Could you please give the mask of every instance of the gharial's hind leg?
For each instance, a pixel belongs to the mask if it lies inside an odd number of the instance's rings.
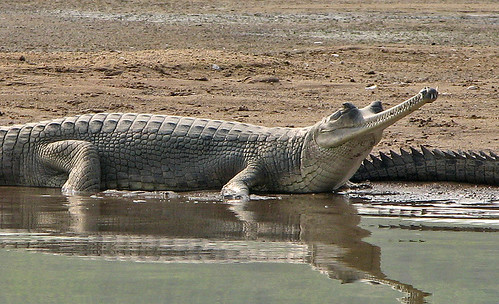
[[[96,192],[100,190],[101,171],[99,158],[97,149],[92,143],[84,141],[72,140],[64,140],[49,144],[41,148],[38,155],[43,168],[47,168],[46,172],[55,172],[67,179],[62,186],[63,193],[72,194],[83,192]],[[49,182],[51,178],[56,178],[54,175],[49,173],[46,178]]]

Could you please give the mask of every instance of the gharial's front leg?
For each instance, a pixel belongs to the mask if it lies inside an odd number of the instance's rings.
[[[244,169],[232,178],[227,184],[222,187],[221,194],[225,200],[230,200],[249,201],[249,192],[250,188],[254,186],[260,182],[262,178],[262,175],[258,167],[250,165]]]
[[[74,140],[64,140],[51,143],[39,149],[38,157],[41,164],[41,175],[46,178],[46,186],[56,186],[63,181],[62,189],[63,193],[69,194],[73,194],[81,192],[96,192],[100,190],[101,173],[100,162],[97,148],[90,142]]]

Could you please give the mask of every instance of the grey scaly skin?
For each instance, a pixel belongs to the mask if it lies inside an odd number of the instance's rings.
[[[303,128],[270,128],[235,122],[160,115],[108,113],[90,114],[10,127],[0,127],[0,185],[10,185],[44,187],[61,187],[65,193],[94,192],[104,189],[157,190],[177,190],[222,189],[222,194],[228,198],[248,199],[250,190],[269,192],[305,193],[332,191],[344,185],[355,172],[381,138],[384,129],[428,102],[433,102],[438,96],[436,89],[425,88],[412,98],[384,112],[380,102],[375,102],[361,110],[346,102],[342,109],[312,126]]]

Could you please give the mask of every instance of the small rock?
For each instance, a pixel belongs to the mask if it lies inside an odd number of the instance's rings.
[[[377,88],[377,85],[373,84],[374,85],[370,85],[364,88],[367,90],[373,90]]]
[[[78,105],[84,102],[80,100],[70,99],[72,100],[66,100],[66,104],[67,103],[71,105]]]
[[[376,74],[376,72],[371,70],[371,71],[366,72],[367,75],[372,75]]]
[[[262,78],[259,80],[260,82],[269,83],[276,83],[280,82],[279,78],[274,76],[269,76],[271,77],[266,77]]]
[[[193,93],[189,91],[171,91],[170,94],[170,96],[186,96],[193,95]]]
[[[251,83],[255,83],[259,82],[264,83],[279,83],[280,81],[280,79],[278,77],[274,76],[265,76],[261,77],[258,77],[249,81]]]
[[[216,71],[221,70],[221,67],[216,64],[212,64],[211,67],[213,70],[218,70]]]
[[[477,86],[473,85],[470,86],[466,88],[469,90],[476,90],[479,88]]]
[[[208,78],[206,77],[198,77],[200,78],[195,78],[196,81],[208,81]]]
[[[104,75],[107,76],[111,77],[113,76],[117,76],[123,74],[123,72],[124,71],[116,69],[118,70],[109,70],[104,72]]]
[[[24,61],[22,62],[26,61],[26,59],[24,55],[22,55],[19,57],[19,61]]]

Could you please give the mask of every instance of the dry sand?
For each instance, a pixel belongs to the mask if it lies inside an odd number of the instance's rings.
[[[421,145],[438,148],[499,151],[499,7],[495,1],[359,1],[279,1],[169,1],[168,5],[152,0],[135,1],[102,0],[98,1],[15,1],[0,4],[0,126],[93,112],[143,112],[233,120],[269,126],[307,126],[335,111],[345,101],[364,106],[375,100],[382,100],[387,107],[403,101],[426,86],[439,86],[440,98],[387,129],[378,150]]]

